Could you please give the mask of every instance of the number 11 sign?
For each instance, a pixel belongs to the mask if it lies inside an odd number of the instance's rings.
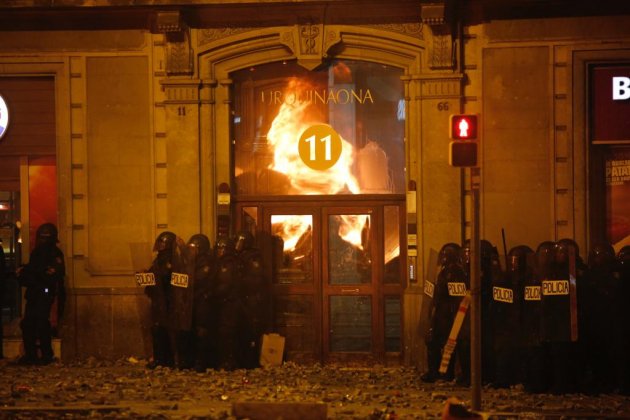
[[[330,126],[325,124],[316,124],[306,129],[300,137],[298,145],[299,154],[303,162],[310,168],[316,170],[327,170],[336,164],[341,154],[342,146],[340,135]]]

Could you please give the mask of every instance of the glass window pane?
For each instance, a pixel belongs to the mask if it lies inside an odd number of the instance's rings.
[[[312,296],[287,296],[279,295],[274,298],[274,311],[275,329],[277,333],[285,337],[285,349],[287,353],[313,353],[315,346],[315,326],[313,320],[314,309]]]
[[[312,271],[313,267],[313,250],[312,237],[313,221],[311,215],[271,215],[272,237],[273,279],[274,283],[288,284],[309,283],[313,281]]]
[[[404,192],[404,93],[401,69],[369,62],[346,60],[334,60],[329,65],[312,71],[306,70],[294,61],[271,63],[238,71],[230,74],[234,81],[232,119],[234,138],[234,173],[237,195],[367,194],[387,194]],[[313,169],[308,160],[319,154],[317,147],[324,151],[325,136],[315,138],[309,143],[312,150],[307,159],[299,151],[300,137],[309,127],[324,124],[340,136],[340,155],[333,157],[326,154],[324,160],[329,161],[330,167]]]
[[[257,229],[258,223],[258,207],[242,207],[242,213],[241,217],[242,217],[241,223],[242,229],[246,231],[251,233],[252,235],[256,236]]]
[[[329,215],[328,263],[329,269],[329,284],[365,284],[371,282],[372,274],[372,264],[369,245],[370,229],[370,215],[360,214],[362,215]]]
[[[401,312],[400,297],[396,296],[390,296],[385,298],[385,352],[397,352],[401,351]]]
[[[400,262],[400,231],[399,210],[399,206],[384,206],[384,261],[385,265],[384,270],[384,283],[391,284],[401,283]]]
[[[371,340],[372,334],[372,326],[371,319],[372,315],[371,300],[371,296],[330,296],[330,352],[367,352],[371,351],[372,344]]]

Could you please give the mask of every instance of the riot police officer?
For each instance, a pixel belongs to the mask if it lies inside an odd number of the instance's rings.
[[[427,360],[428,370],[420,377],[423,382],[435,382],[439,377],[439,369],[443,351],[452,327],[454,316],[448,290],[448,283],[457,280],[459,271],[459,281],[463,282],[464,274],[459,263],[461,246],[454,243],[447,243],[439,250],[438,261],[440,269],[435,287],[429,318],[430,325],[425,340],[427,348]],[[452,357],[444,379],[450,380],[454,379],[454,366],[455,358]]]
[[[482,337],[482,380],[486,383],[494,383],[496,379],[494,345],[494,336],[495,338],[494,323],[492,317],[493,311],[493,307],[496,302],[493,297],[494,290],[493,285],[501,279],[504,275],[500,266],[499,255],[496,247],[486,240],[481,240],[480,244],[481,254],[481,302],[482,306],[481,311]]]
[[[196,371],[203,372],[209,367],[214,366],[215,354],[213,343],[215,336],[211,323],[211,296],[213,283],[214,263],[210,242],[207,236],[202,234],[194,234],[189,240],[187,244],[188,266],[194,281],[192,309],[192,329],[194,333],[194,342],[190,356]]]
[[[167,299],[169,305],[170,319],[169,330],[171,338],[171,342],[175,344],[174,348],[175,352],[174,362],[178,369],[189,369],[193,367],[194,359],[193,305],[194,295],[196,285],[195,246],[184,247],[181,238],[176,238],[176,257],[172,262],[172,269]]]
[[[212,306],[215,313],[214,317],[217,327],[217,342],[218,346],[217,353],[217,367],[221,369],[232,370],[238,367],[238,349],[237,328],[240,323],[242,287],[240,283],[242,276],[242,268],[239,260],[236,255],[234,240],[230,238],[220,238],[215,246],[216,256],[215,281]]]
[[[527,256],[533,254],[532,250],[524,244],[511,249],[508,254],[506,274],[493,277],[493,291],[492,314],[494,337],[495,371],[495,381],[493,385],[500,388],[508,387],[520,379],[517,375],[519,371],[516,366],[519,344],[520,317],[521,301],[525,282],[529,273],[527,263]]]
[[[519,287],[518,299],[520,303],[520,326],[519,343],[521,359],[521,365],[518,369],[526,392],[539,393],[545,391],[544,363],[545,355],[541,338],[541,318],[542,314],[541,297],[541,279],[550,275],[555,244],[549,240],[539,244],[535,254],[527,247],[516,247],[510,253],[513,264],[519,267],[516,271],[523,274],[518,278],[523,280]]]
[[[155,275],[155,285],[146,287],[145,292],[151,300],[151,311],[153,355],[153,361],[146,366],[152,368],[159,366],[165,366],[170,367],[174,366],[174,354],[169,335],[169,328],[171,324],[171,278],[173,272],[182,272],[183,250],[181,245],[182,241],[172,232],[166,231],[157,236],[153,249],[157,254],[149,271]]]
[[[572,366],[576,352],[571,343],[572,337],[572,328],[576,328],[572,323],[572,307],[570,277],[570,266],[572,257],[577,263],[577,248],[567,241],[559,242],[555,245],[553,262],[551,272],[541,281],[542,309],[543,316],[541,330],[543,340],[547,346],[549,361],[549,390],[555,394],[571,392],[575,389],[575,383]]]
[[[242,302],[241,324],[238,329],[239,333],[238,341],[239,345],[239,366],[246,369],[258,367],[259,362],[259,353],[262,335],[265,331],[268,317],[269,299],[268,286],[265,280],[261,253],[256,247],[254,235],[248,231],[242,231],[237,235],[235,247],[242,268],[241,289],[243,294],[241,298]]]
[[[523,384],[528,392],[540,393],[547,391],[547,383],[545,371],[546,351],[542,338],[542,280],[552,277],[555,242],[545,241],[540,243],[536,249],[534,269],[533,275],[525,279],[521,315],[521,338],[524,356],[523,365]]]
[[[485,383],[490,383],[494,381],[493,326],[491,313],[492,309],[492,304],[493,278],[497,278],[502,275],[499,264],[496,248],[488,240],[480,240],[480,254],[481,288],[480,292],[481,302],[481,329],[482,381]],[[470,241],[466,240],[462,249],[463,255],[462,259],[468,282],[470,277]]]
[[[56,296],[60,296],[58,310],[62,313],[64,304],[62,296],[65,296],[64,282],[65,272],[64,256],[61,250],[57,247],[58,239],[58,232],[56,226],[51,223],[46,223],[37,228],[35,249],[31,252],[29,263],[19,269],[17,273],[21,285],[26,288],[26,304],[24,316],[21,322],[24,348],[24,354],[19,360],[19,364],[47,364],[53,361],[52,336],[50,320],[51,308]],[[41,360],[37,356],[37,344],[38,339],[41,352]]]
[[[620,346],[618,358],[620,365],[617,371],[617,377],[619,392],[625,395],[630,395],[630,311],[622,310],[623,314],[617,322],[620,327]],[[620,287],[620,300],[623,305],[630,295],[630,245],[626,245],[620,250],[617,256],[619,271],[621,276]]]
[[[578,302],[585,305],[582,328],[579,334],[585,338],[587,361],[586,365],[592,369],[593,379],[593,384],[589,387],[591,391],[611,392],[615,387],[616,383],[617,355],[620,342],[620,327],[618,320],[623,315],[623,303],[619,301],[624,298],[621,294],[620,274],[617,268],[614,250],[610,244],[596,244],[591,249],[588,259],[588,292],[585,296],[585,302]]]

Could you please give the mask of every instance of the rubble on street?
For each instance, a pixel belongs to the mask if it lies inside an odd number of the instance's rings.
[[[0,418],[22,419],[39,418],[70,418],[223,419],[234,418],[233,406],[240,402],[326,404],[326,417],[336,419],[407,419],[440,418],[446,401],[454,396],[470,408],[470,389],[456,386],[454,382],[422,383],[418,370],[410,367],[347,367],[336,365],[318,365],[308,366],[286,363],[279,367],[226,371],[208,370],[204,373],[159,367],[153,370],[145,368],[146,361],[131,357],[115,361],[103,361],[92,358],[69,363],[56,362],[46,366],[21,366],[6,360],[0,363]],[[509,389],[483,388],[483,415],[493,418],[630,418],[630,397],[619,395],[568,395],[526,394],[520,385]]]

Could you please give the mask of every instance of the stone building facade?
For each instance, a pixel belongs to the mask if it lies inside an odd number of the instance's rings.
[[[28,244],[29,202],[39,198],[29,192],[28,163],[53,155],[55,163],[57,221],[67,266],[68,306],[61,330],[64,357],[150,355],[146,296],[135,284],[134,273],[150,264],[153,241],[159,233],[169,229],[185,239],[200,232],[212,237],[243,227],[243,207],[256,207],[256,197],[240,198],[235,183],[234,156],[234,75],[275,63],[292,63],[308,73],[334,61],[375,63],[399,70],[401,83],[403,188],[381,196],[349,197],[263,197],[256,214],[258,231],[270,228],[264,203],[288,203],[322,218],[340,207],[360,206],[374,211],[374,239],[384,241],[385,205],[399,208],[398,282],[382,285],[382,266],[372,275],[369,287],[348,291],[349,296],[369,296],[372,347],[370,360],[421,365],[424,359],[423,322],[427,300],[423,284],[435,274],[435,253],[446,242],[462,242],[470,233],[470,174],[448,165],[448,115],[473,112],[480,116],[480,235],[502,249],[502,228],[509,248],[523,243],[533,248],[542,241],[573,237],[583,250],[605,237],[606,193],[594,171],[602,165],[602,149],[628,147],[629,137],[592,143],[593,66],[630,68],[630,15],[622,7],[585,10],[552,9],[533,1],[513,1],[511,9],[495,2],[347,1],[256,2],[226,1],[64,1],[44,7],[37,1],[3,2],[0,11],[0,90],[17,80],[17,92],[27,92],[35,79],[48,83],[47,109],[38,110],[22,107],[9,123],[35,125],[45,113],[53,129],[45,134],[11,130],[0,141],[2,186],[9,191],[20,191],[24,242]],[[332,329],[330,296],[347,292],[325,286],[328,274],[317,272],[311,289],[299,289],[296,294],[311,294],[307,326],[314,329],[312,356],[315,360],[336,360],[327,331]],[[325,237],[321,235],[315,253],[325,253]],[[394,309],[387,311],[386,298],[393,298]],[[325,257],[313,260],[324,268]],[[387,339],[399,340],[390,349]]]

